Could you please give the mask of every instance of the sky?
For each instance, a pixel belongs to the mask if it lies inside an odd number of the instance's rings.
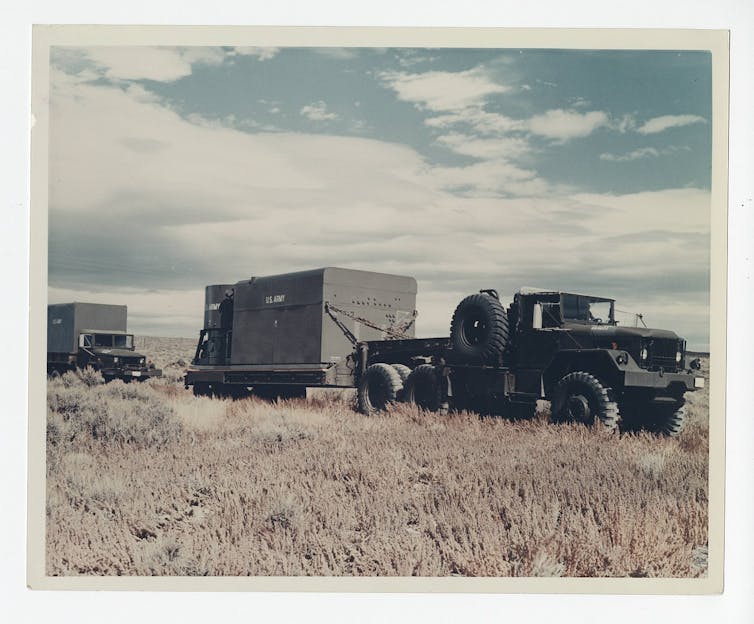
[[[49,302],[86,301],[128,304],[130,332],[149,335],[194,337],[202,326],[204,285],[332,265],[414,276],[419,281],[417,335],[446,335],[454,307],[464,296],[483,288],[496,288],[507,303],[521,286],[566,290],[616,298],[618,309],[642,313],[648,326],[677,330],[694,349],[708,349],[711,132],[711,56],[701,51],[625,51],[506,49],[131,47],[52,48],[51,61],[49,158]]]

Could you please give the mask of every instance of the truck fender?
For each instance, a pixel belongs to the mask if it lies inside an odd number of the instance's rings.
[[[621,351],[603,349],[574,349],[572,350],[562,350],[556,353],[552,359],[543,370],[542,380],[545,396],[550,396],[554,387],[563,376],[571,372],[580,371],[590,373],[608,387],[620,387],[623,374],[615,359]]]

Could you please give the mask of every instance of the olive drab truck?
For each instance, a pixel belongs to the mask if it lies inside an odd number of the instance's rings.
[[[161,375],[161,371],[148,361],[145,355],[135,351],[133,334],[127,333],[127,306],[75,302],[48,305],[47,344],[47,373],[54,377],[67,371],[89,367],[101,373],[105,381],[120,379],[125,381],[142,380]]]
[[[615,429],[645,428],[666,435],[677,435],[683,426],[685,394],[703,386],[700,359],[687,356],[685,341],[672,331],[622,326],[615,319],[614,299],[558,291],[520,290],[506,308],[493,288],[464,297],[453,313],[448,337],[415,338],[416,281],[410,277],[334,268],[327,268],[208,286],[205,291],[205,316],[194,358],[184,380],[195,394],[238,397],[252,393],[264,396],[303,396],[307,387],[357,388],[357,409],[368,415],[397,402],[411,402],[428,411],[459,409],[515,417],[533,416],[537,400],[549,400],[554,421],[573,421]],[[232,298],[232,318],[222,324],[219,315],[220,303]]]

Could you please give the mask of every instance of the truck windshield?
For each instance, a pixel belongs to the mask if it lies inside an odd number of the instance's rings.
[[[614,324],[614,302],[611,300],[598,299],[585,296],[568,294],[562,294],[562,306],[563,318],[567,320],[576,321],[593,324]]]
[[[94,347],[111,347],[129,349],[133,348],[133,335],[125,335],[117,334],[119,335],[105,334],[94,334]]]
[[[131,349],[133,346],[133,335],[114,335],[114,346],[118,348]]]

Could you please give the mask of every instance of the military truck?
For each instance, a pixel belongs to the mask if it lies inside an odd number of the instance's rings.
[[[75,302],[48,305],[47,358],[47,374],[57,376],[67,371],[89,367],[100,372],[106,381],[118,378],[125,381],[142,380],[162,375],[144,355],[135,351],[133,334],[127,333],[127,306]]]
[[[482,413],[522,417],[534,415],[537,399],[550,400],[553,420],[598,424],[607,428],[645,428],[668,435],[679,434],[684,420],[684,394],[703,386],[699,359],[687,359],[685,341],[671,331],[619,326],[613,299],[556,291],[520,290],[506,310],[495,290],[485,289],[462,300],[454,311],[448,337],[414,338],[416,282],[413,278],[331,268],[213,286],[206,287],[205,325],[185,381],[196,393],[238,397],[252,392],[268,396],[301,396],[307,386],[356,387],[358,409],[365,414],[376,413],[396,401],[412,402],[427,410],[468,409]],[[222,307],[217,300],[223,291],[225,303],[235,298],[233,316],[225,325],[212,315]]]

